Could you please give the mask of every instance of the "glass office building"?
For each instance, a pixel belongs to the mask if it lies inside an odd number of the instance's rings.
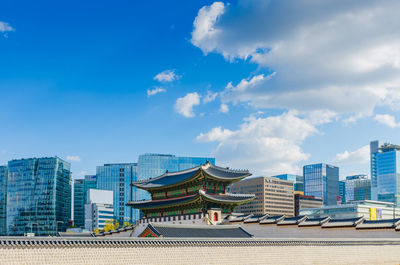
[[[324,199],[323,200],[324,205],[333,205],[337,204],[337,200],[339,195],[339,168],[334,166],[322,163],[317,164],[307,165],[303,167],[304,185],[304,195],[309,196],[313,196]]]
[[[6,222],[8,235],[15,236],[20,236],[26,233],[32,232],[40,236],[56,235],[57,231],[65,231],[71,216],[71,179],[70,164],[57,157],[46,157],[44,158],[32,158],[28,159],[12,160],[8,162],[7,208],[7,213]]]
[[[138,199],[137,189],[130,186],[132,182],[137,180],[137,163],[117,163],[115,164],[105,164],[102,166],[98,166],[96,170],[97,184],[97,189],[113,191],[113,195],[114,215],[121,225],[125,222],[134,223],[139,218],[139,211],[125,205],[130,201]]]
[[[341,198],[341,203],[345,203],[346,201],[346,181],[342,180],[344,181],[339,181],[339,195]]]
[[[4,236],[7,234],[6,231],[6,210],[7,192],[7,188],[8,170],[7,166],[0,166],[0,236]]]
[[[143,180],[156,177],[162,175],[167,171],[172,172],[179,171],[191,168],[204,164],[208,161],[213,164],[215,164],[215,158],[199,157],[178,157],[174,155],[166,154],[155,154],[148,153],[139,156],[138,163],[138,180]],[[139,190],[139,199],[142,200],[146,199],[150,199],[150,194],[143,190]]]
[[[304,192],[303,177],[303,176],[296,175],[290,174],[282,174],[280,175],[273,176],[271,177],[277,178],[283,180],[288,180],[294,182],[294,191]]]
[[[400,162],[400,146],[388,143],[381,145],[380,146],[379,141],[374,141],[370,143],[371,151],[371,198],[375,200],[396,203],[398,206],[400,202],[400,174],[399,170]]]
[[[84,214],[84,206],[87,202],[87,191],[90,189],[96,189],[97,187],[96,175],[87,175],[82,179],[76,179],[74,182],[74,222],[75,226],[84,228],[83,227],[85,226]]]
[[[355,175],[351,176],[347,176],[346,178],[345,185],[345,191],[346,197],[345,195],[346,202],[354,201],[367,200],[371,200],[371,180],[367,178],[369,177],[366,175]]]

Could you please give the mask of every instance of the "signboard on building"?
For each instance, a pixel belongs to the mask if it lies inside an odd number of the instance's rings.
[[[370,215],[370,220],[377,220],[377,208],[371,208],[369,209]]]

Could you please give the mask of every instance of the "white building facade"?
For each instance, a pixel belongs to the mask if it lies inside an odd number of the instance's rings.
[[[92,231],[96,228],[100,230],[104,228],[106,221],[111,221],[114,219],[113,198],[113,191],[106,190],[90,189],[87,196],[88,201],[85,205],[85,229]]]

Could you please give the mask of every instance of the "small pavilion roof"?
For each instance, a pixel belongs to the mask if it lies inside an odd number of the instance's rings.
[[[230,182],[235,181],[242,179],[251,175],[248,170],[237,170],[216,166],[207,161],[207,163],[193,168],[181,171],[175,172],[167,172],[162,175],[158,177],[140,181],[134,182],[133,181],[132,185],[145,190],[150,190],[166,188],[172,186],[189,181],[196,178],[202,173],[207,177],[222,181]]]
[[[252,235],[239,226],[235,225],[183,225],[160,223],[149,223],[146,229],[150,229],[157,237],[178,238],[251,238]]]
[[[286,218],[278,222],[277,221],[277,225],[296,225],[302,222],[307,219],[307,216],[298,216],[294,217]]]
[[[140,209],[146,209],[161,208],[170,207],[181,204],[191,202],[198,200],[202,200],[207,201],[219,203],[231,203],[235,204],[236,203],[240,204],[248,201],[254,199],[255,195],[253,194],[232,194],[228,193],[224,194],[206,194],[203,190],[199,190],[197,194],[192,195],[183,197],[169,199],[155,200],[132,201],[127,204],[129,206]]]
[[[337,228],[350,227],[354,227],[358,224],[364,221],[366,219],[363,217],[358,217],[356,218],[335,219],[331,219],[327,222],[321,225],[322,228]]]
[[[400,218],[398,218],[396,219],[376,220],[365,220],[364,222],[360,223],[356,226],[356,229],[373,229],[396,228],[400,223]]]
[[[303,221],[298,224],[299,227],[319,226],[329,221],[330,219],[330,217],[328,215],[327,217],[317,218],[313,218],[307,219]]]
[[[267,216],[269,217],[262,219],[264,220],[259,221],[260,224],[275,224],[284,219],[286,217],[283,215],[279,215],[277,216]]]
[[[266,214],[264,215],[254,215],[244,220],[244,223],[256,223],[268,217],[270,215]]]

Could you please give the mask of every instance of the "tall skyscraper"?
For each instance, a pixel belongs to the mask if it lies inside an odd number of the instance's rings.
[[[355,175],[351,176],[347,176],[346,178],[345,185],[346,202],[362,200],[371,200],[371,181],[368,177],[367,175]]]
[[[57,157],[47,157],[43,158],[32,158],[28,159],[12,160],[8,162],[7,208],[7,225],[8,235],[15,236],[20,236],[26,233],[32,232],[40,236],[56,235],[57,231],[65,231],[71,216],[71,179],[70,164]]]
[[[304,187],[303,176],[296,175],[290,174],[282,174],[280,175],[273,176],[271,177],[277,178],[283,180],[288,180],[294,182],[294,191],[304,192]]]
[[[341,198],[341,203],[345,203],[346,201],[346,181],[342,180],[343,181],[339,181],[339,195]]]
[[[85,225],[84,222],[84,194],[84,179],[75,179],[74,182],[74,192],[73,190],[74,205],[73,209],[74,213],[74,225],[77,227],[82,227]]]
[[[371,196],[372,200],[375,200],[389,202],[393,202],[400,206],[400,167],[399,169],[400,161],[400,146],[388,143],[381,145],[380,146],[379,141],[372,141],[370,144],[371,170]]]
[[[84,227],[85,225],[85,219],[84,206],[86,202],[87,204],[87,193],[89,189],[96,189],[97,187],[96,175],[87,175],[82,179],[78,179],[74,180],[74,224],[78,227]]]
[[[102,166],[98,166],[96,170],[97,184],[97,189],[113,191],[113,204],[115,217],[121,225],[126,222],[134,223],[139,218],[139,211],[125,205],[130,201],[138,199],[136,188],[132,188],[130,184],[137,179],[137,163],[117,163],[115,164],[105,164]]]
[[[6,225],[6,216],[7,188],[8,170],[7,166],[0,166],[0,236],[4,236],[7,234]]]
[[[138,180],[143,180],[156,177],[162,175],[167,171],[172,172],[184,170],[204,164],[208,161],[212,164],[215,164],[215,158],[197,157],[177,157],[173,155],[167,154],[155,154],[147,153],[139,156],[138,163]],[[149,193],[143,190],[139,190],[139,199],[150,199]]]
[[[337,204],[337,196],[339,196],[339,169],[338,167],[322,163],[317,164],[307,165],[303,167],[304,185],[304,195],[309,196],[313,196],[318,197],[323,199],[324,205],[333,205]]]

